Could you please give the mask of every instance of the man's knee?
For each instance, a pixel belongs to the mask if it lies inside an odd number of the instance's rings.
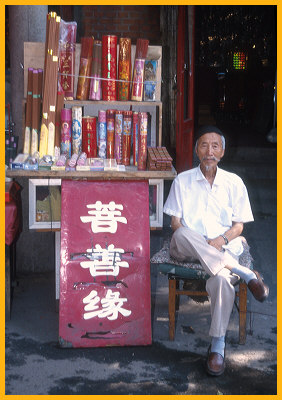
[[[217,274],[209,278],[206,283],[206,288],[209,293],[212,291],[216,290],[218,292],[227,290],[232,292],[235,290],[233,285],[231,283],[231,275],[228,270],[223,269]]]
[[[176,231],[174,231],[172,238],[177,241],[178,240],[184,236],[185,236],[185,232],[186,234],[188,230],[188,228],[181,226],[183,227],[179,227]]]

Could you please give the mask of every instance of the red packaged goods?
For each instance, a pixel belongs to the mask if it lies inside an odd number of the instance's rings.
[[[102,38],[102,99],[105,101],[116,101],[117,97],[117,87],[116,83],[117,75],[117,36],[113,35],[103,35]]]
[[[132,115],[132,111],[124,111],[123,114],[124,118],[123,125],[122,146],[122,164],[126,166],[130,165],[130,155],[131,141]]]
[[[80,62],[79,75],[77,87],[77,92],[76,97],[80,100],[87,100],[89,97],[90,80],[92,57],[94,38],[92,37],[81,37],[81,53]]]
[[[133,165],[136,166],[137,166],[138,158],[138,112],[133,112],[132,128],[133,144],[132,146],[133,150]]]
[[[146,170],[147,154],[147,131],[148,117],[146,112],[140,112],[139,114],[138,127],[139,125],[138,138],[138,162],[137,164],[138,170]]]
[[[121,111],[116,111],[115,116],[115,140],[114,153],[114,157],[116,160],[117,164],[122,164],[122,142],[123,122],[123,112]]]
[[[148,49],[149,41],[145,39],[137,39],[135,59],[134,64],[133,77],[132,82],[131,99],[137,101],[142,101],[143,95],[144,68],[146,58]]]
[[[114,159],[114,144],[115,124],[115,110],[107,110],[106,113],[107,133],[107,159]]]
[[[119,43],[119,50],[118,73],[118,101],[128,101],[130,97],[130,90],[131,68],[131,39],[127,38],[120,38]]]
[[[93,158],[97,157],[97,141],[96,126],[96,122],[97,118],[95,117],[85,116],[83,117],[82,118],[82,151],[86,153],[88,159],[89,158]]]
[[[60,25],[59,50],[59,61],[60,59],[59,68],[58,91],[64,91],[64,98],[68,100],[73,100],[74,96],[74,83],[75,61],[75,50],[77,27],[77,22],[66,22],[62,19]]]

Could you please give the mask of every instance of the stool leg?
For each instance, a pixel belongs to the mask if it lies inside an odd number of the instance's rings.
[[[175,293],[176,300],[176,304],[175,308],[178,312],[179,309],[180,295],[176,294]],[[180,289],[179,288],[179,280],[176,279],[176,290]]]
[[[239,344],[245,344],[246,340],[246,325],[247,305],[247,284],[244,282],[240,282],[239,285]]]
[[[174,340],[175,332],[175,318],[176,298],[176,280],[172,279],[169,279],[169,306],[168,304],[169,312],[169,338],[172,342]]]

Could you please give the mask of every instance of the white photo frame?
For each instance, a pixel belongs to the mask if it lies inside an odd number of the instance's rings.
[[[29,229],[44,230],[56,230],[60,229],[61,223],[59,217],[55,220],[52,219],[52,215],[48,217],[48,214],[45,213],[45,217],[47,214],[47,221],[46,217],[40,220],[39,215],[37,208],[37,190],[40,187],[61,186],[61,179],[29,179]],[[51,204],[49,209],[52,209]]]
[[[149,179],[149,195],[150,227],[153,228],[162,228],[163,226],[163,193],[164,183],[163,179]]]

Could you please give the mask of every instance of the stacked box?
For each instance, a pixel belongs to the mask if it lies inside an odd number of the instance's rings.
[[[164,147],[149,147],[148,150],[148,155],[147,166],[148,170],[171,170],[172,166],[172,159],[169,154],[166,148]]]

